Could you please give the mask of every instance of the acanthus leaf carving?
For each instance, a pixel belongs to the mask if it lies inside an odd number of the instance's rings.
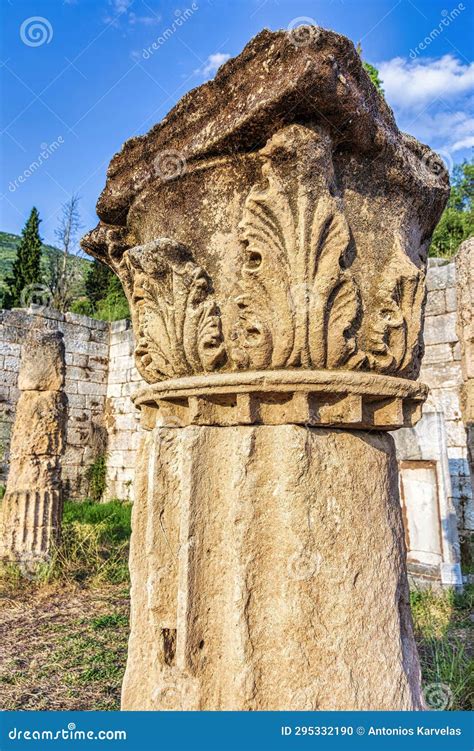
[[[414,377],[419,359],[425,276],[406,253],[407,238],[395,234],[392,248],[383,248],[387,259],[381,271],[362,267],[342,197],[338,194],[331,139],[324,129],[293,125],[278,131],[259,152],[261,176],[249,190],[239,211],[236,231],[242,247],[242,262],[233,288],[224,277],[219,286],[226,325],[221,324],[221,311],[210,276],[194,259],[187,247],[165,236],[130,248],[136,234],[127,228],[100,227],[84,243],[105,259],[120,277],[130,302],[136,339],[136,359],[139,372],[149,382],[204,373],[233,370],[336,369],[365,370],[382,374]]]
[[[136,355],[138,369],[146,380],[153,382],[167,378],[214,370],[227,361],[218,307],[212,297],[211,281],[205,271],[193,261],[189,252],[184,246],[167,238],[161,238],[142,246],[136,246],[125,253],[125,261],[132,279],[132,305],[137,336]]]
[[[360,316],[361,299],[351,272],[343,266],[351,243],[350,228],[338,201],[325,185],[317,198],[302,178],[298,181],[295,201],[290,195],[272,162],[272,142],[263,151],[265,161],[261,171],[266,187],[254,186],[246,199],[239,231],[246,251],[236,300],[238,312],[230,355],[236,367],[271,368],[298,367],[312,368],[340,367],[353,357],[357,349],[355,322]],[[307,137],[306,128],[295,135]],[[329,330],[329,322],[332,318],[335,324]],[[365,359],[359,356],[358,363]]]

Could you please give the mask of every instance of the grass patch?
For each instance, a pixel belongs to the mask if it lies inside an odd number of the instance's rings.
[[[131,504],[118,500],[113,500],[106,503],[99,503],[89,500],[81,502],[65,502],[63,514],[63,527],[75,523],[85,524],[94,526],[101,525],[101,538],[106,544],[120,543],[129,539],[131,532]]]
[[[471,585],[466,587],[463,593],[458,593],[452,590],[437,592],[430,589],[411,591],[411,606],[422,671],[423,685],[427,687],[436,684],[447,687],[449,699],[446,709],[457,710],[474,710],[474,678],[473,641],[474,623],[472,619],[472,611],[474,603],[474,587]]]
[[[95,631],[100,630],[112,628],[118,628],[128,625],[128,618],[118,612],[113,614],[100,616],[91,620],[91,626]]]
[[[0,569],[0,578],[12,588],[31,585],[42,586],[57,582],[95,586],[107,583],[115,584],[128,583],[129,576],[128,566],[129,541],[131,529],[131,504],[115,500],[105,503],[98,503],[89,500],[82,502],[65,502],[60,545],[52,552],[48,561],[37,564],[33,570],[26,571],[24,566],[13,564],[3,564]]]
[[[7,616],[2,642],[3,659],[0,671],[0,710],[118,710],[120,706],[120,694],[126,660],[128,633],[128,596],[124,597],[123,588],[115,584],[99,588],[76,588],[62,587],[49,590],[42,588],[19,595],[13,613]]]

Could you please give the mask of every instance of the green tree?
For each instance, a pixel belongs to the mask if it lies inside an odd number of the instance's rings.
[[[110,279],[113,275],[113,272],[106,265],[95,259],[91,265],[85,283],[86,294],[88,299],[94,308],[100,300],[106,296]]]
[[[383,95],[384,91],[382,85],[383,82],[380,78],[378,69],[374,66],[366,61],[362,60],[362,65],[378,92]],[[360,57],[362,57],[362,50],[361,43],[359,42],[356,49]]]
[[[76,300],[71,308],[73,312],[88,315],[99,319],[112,321],[130,318],[129,306],[121,284],[117,276],[104,264],[95,259],[89,270],[85,283],[86,297]]]
[[[474,162],[471,160],[455,166],[451,178],[451,190],[448,203],[434,232],[429,252],[430,256],[450,258],[454,255],[463,241],[474,235],[474,210],[473,206],[474,188]]]
[[[102,320],[112,321],[130,318],[130,313],[128,303],[121,284],[117,276],[111,272],[106,296],[96,304],[96,317]]]
[[[42,247],[42,241],[39,234],[39,225],[41,221],[37,210],[34,206],[23,229],[15,260],[13,264],[11,276],[7,277],[5,281],[8,288],[4,296],[3,306],[8,309],[21,306],[25,301],[22,300],[22,292],[28,285],[40,284],[42,280],[40,267]]]

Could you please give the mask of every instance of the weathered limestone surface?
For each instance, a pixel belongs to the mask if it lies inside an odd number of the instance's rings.
[[[421,361],[426,256],[432,232],[448,197],[448,176],[439,159],[426,147],[398,131],[392,112],[370,83],[352,43],[337,34],[310,27],[306,46],[296,45],[290,33],[263,31],[209,83],[189,93],[149,135],[131,140],[111,162],[106,188],[98,202],[99,226],[83,239],[83,247],[118,273],[131,305],[137,370],[149,386],[135,397],[145,431],[136,478],[132,558],[132,634],[123,698],[123,708],[284,709],[326,708],[421,709],[419,669],[407,605],[407,583],[392,439],[377,431],[413,426],[419,418],[427,389],[416,381]]]
[[[448,176],[439,159],[426,147],[399,131],[389,108],[370,83],[352,43],[335,33],[319,30],[313,42],[303,48],[294,46],[286,33],[263,31],[238,56],[222,67],[215,80],[187,94],[171,113],[146,136],[130,140],[111,162],[106,187],[98,203],[99,226],[82,240],[84,249],[109,264],[121,278],[130,301],[135,332],[137,369],[148,383],[188,375],[264,369],[319,368],[358,370],[416,378],[422,353],[421,330],[426,254],[432,232],[447,198]],[[167,162],[175,156],[174,172]]]
[[[388,434],[315,429],[287,426],[158,428],[148,433],[141,450],[131,556],[132,592],[132,631],[123,694],[124,709],[149,710],[414,709],[421,708],[418,660],[414,646],[405,573],[405,556],[393,440]]]
[[[463,512],[463,525],[466,531],[474,531],[474,508],[473,504],[474,488],[474,238],[470,238],[461,245],[456,257],[456,269],[458,288],[458,298],[457,319],[461,353],[462,374],[461,401],[461,410],[466,428],[467,440],[467,461],[464,466],[466,481],[460,501]],[[470,554],[470,563],[474,558],[474,540],[471,535],[469,550]]]
[[[8,474],[11,438],[16,408],[21,393],[18,386],[21,350],[31,328],[40,326],[50,331],[60,331],[63,335],[65,354],[64,390],[68,399],[68,420],[66,441],[60,476],[68,498],[85,498],[88,491],[87,468],[96,457],[90,448],[104,424],[104,414],[107,410],[106,397],[109,353],[113,348],[113,334],[108,323],[71,313],[64,314],[48,308],[34,306],[26,310],[19,309],[0,311],[0,481],[4,483]],[[110,482],[112,492],[116,489]],[[120,412],[120,404],[116,409]]]
[[[33,328],[23,346],[18,384],[21,393],[18,401],[10,450],[11,460],[5,496],[2,505],[2,522],[1,555],[6,558],[25,562],[44,559],[48,555],[60,532],[63,497],[60,475],[60,459],[63,452],[67,413],[67,399],[63,390],[64,382],[64,347],[62,334]]]
[[[427,275],[427,301],[425,315],[425,352],[420,373],[420,379],[430,387],[429,395],[423,409],[424,413],[441,412],[444,416],[446,428],[446,440],[453,501],[455,506],[460,537],[463,562],[468,566],[472,563],[473,549],[472,535],[474,528],[474,515],[472,473],[474,450],[472,424],[473,418],[470,410],[472,385],[472,321],[474,301],[473,241],[469,240],[461,245],[455,259],[448,261],[441,259],[429,259],[429,269]]]
[[[461,245],[456,257],[456,269],[458,285],[458,329],[461,348],[461,355],[463,382],[463,390],[462,407],[465,421],[471,434],[470,449],[474,453],[473,433],[474,427],[474,238],[470,238]]]

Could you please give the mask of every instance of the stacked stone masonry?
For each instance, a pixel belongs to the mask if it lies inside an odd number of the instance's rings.
[[[446,430],[447,451],[453,501],[456,509],[459,530],[462,536],[474,530],[474,516],[473,493],[471,478],[472,468],[472,459],[469,455],[466,427],[462,412],[463,375],[457,304],[458,295],[455,262],[446,263],[439,259],[431,259],[427,279],[427,298],[424,329],[425,351],[419,379],[430,386],[429,397],[423,408],[424,413],[435,411],[443,413]]]
[[[88,491],[87,470],[97,456],[105,453],[107,457],[107,498],[133,499],[132,483],[140,434],[139,413],[129,397],[145,385],[134,364],[134,338],[129,320],[109,323],[69,313],[63,315],[49,309],[1,311],[0,344],[0,482],[5,483],[8,470],[8,454],[10,435],[19,393],[17,383],[21,345],[36,316],[45,317],[48,328],[63,331],[66,353],[66,391],[69,403],[69,412],[66,453],[63,462],[63,479],[66,484],[66,495],[72,498],[84,498]],[[438,412],[444,419],[452,499],[456,509],[458,528],[462,539],[474,531],[474,508],[471,478],[472,464],[469,455],[466,429],[462,414],[463,377],[457,306],[456,263],[430,258],[427,279],[427,298],[425,316],[425,350],[420,379],[430,387],[430,394],[423,408],[424,413]],[[416,458],[415,440],[409,458]]]

